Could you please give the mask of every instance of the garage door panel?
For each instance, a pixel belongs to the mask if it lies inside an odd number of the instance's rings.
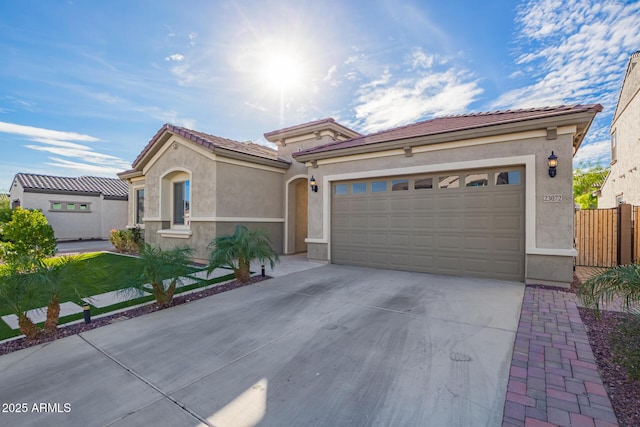
[[[413,189],[413,177],[378,178],[367,181],[387,181],[387,192],[373,193],[369,182],[366,193],[333,195],[331,255],[333,262],[393,269],[495,278],[506,280],[522,280],[524,276],[524,212],[525,202],[523,181],[518,185],[495,185],[495,170],[444,174],[448,176],[460,175],[462,182],[459,188],[438,188],[439,177],[433,173],[434,189]],[[477,187],[464,187],[464,179],[467,175],[488,176],[488,186],[486,180]],[[409,180],[409,190],[392,191],[392,180]],[[524,178],[524,168],[512,168],[520,170],[520,176]]]

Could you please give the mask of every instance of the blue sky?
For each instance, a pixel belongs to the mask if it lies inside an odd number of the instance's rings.
[[[90,175],[115,177],[116,172],[127,169],[151,137],[166,122],[237,140],[265,143],[262,133],[329,116],[363,134],[444,115],[576,103],[602,103],[605,108],[594,123],[576,160],[609,163],[609,126],[629,55],[640,48],[640,2],[573,0],[398,1],[392,0],[253,1],[83,0],[61,1],[23,0],[4,3],[0,21],[0,147],[0,190],[7,190],[15,173],[24,172],[69,176]]]

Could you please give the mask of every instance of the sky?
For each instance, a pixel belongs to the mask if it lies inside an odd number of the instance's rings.
[[[597,117],[573,162],[609,163],[609,128],[629,56],[640,48],[640,2],[601,0],[486,0],[482,1],[312,0],[188,0],[24,0],[3,2],[0,23],[0,191],[8,191],[16,172],[69,176],[86,175],[116,177],[116,173],[130,168],[132,161],[165,122],[232,139],[266,144],[263,133],[329,116],[360,133],[369,133],[446,115],[568,104],[602,103],[604,110]]]

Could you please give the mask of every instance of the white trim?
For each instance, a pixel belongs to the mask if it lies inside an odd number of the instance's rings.
[[[284,254],[288,254],[288,235],[289,215],[288,211],[289,205],[289,184],[293,181],[298,179],[302,179],[309,180],[308,174],[299,174],[291,177],[285,183],[284,189],[285,195],[285,206],[284,211],[285,215],[284,222],[284,241],[283,250]]]
[[[329,242],[327,240],[323,239],[310,238],[306,238],[305,241],[307,243],[311,243],[328,244]]]
[[[536,247],[536,192],[535,155],[516,156],[465,161],[388,169],[337,174],[323,176],[323,223],[322,238],[310,243],[328,243],[328,260],[331,261],[331,244],[330,240],[331,220],[331,181],[337,181],[412,174],[481,168],[518,165],[525,165],[525,247]]]
[[[568,249],[541,248],[527,248],[526,253],[528,255],[544,255],[557,256],[574,257],[578,255],[576,248]]]
[[[192,230],[182,229],[161,229],[163,230],[159,230],[156,232],[162,236],[160,237],[171,238],[179,238],[186,239],[192,236]]]
[[[285,218],[271,218],[249,217],[217,217],[194,217],[190,218],[190,222],[265,222],[270,223],[285,222]]]

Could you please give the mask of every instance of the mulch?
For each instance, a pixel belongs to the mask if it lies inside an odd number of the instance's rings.
[[[110,315],[92,319],[91,323],[79,323],[68,325],[59,325],[56,335],[44,336],[35,340],[27,340],[25,337],[0,344],[0,355],[6,354],[33,346],[53,341],[65,337],[77,334],[117,322],[157,311],[163,309],[155,304],[144,305]],[[242,283],[235,280],[227,283],[192,293],[175,296],[170,307],[179,305],[196,300],[242,287],[254,284],[272,278],[268,276],[263,277],[258,275],[251,278],[249,283]]]

